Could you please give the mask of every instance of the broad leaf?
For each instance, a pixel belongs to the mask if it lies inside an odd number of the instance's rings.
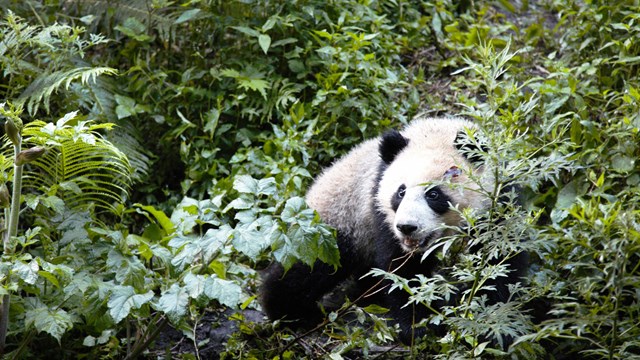
[[[109,312],[115,323],[118,323],[128,316],[132,309],[138,309],[150,301],[154,295],[153,291],[149,291],[144,294],[137,294],[132,286],[115,286],[109,298],[107,305]]]
[[[186,314],[189,301],[189,293],[186,289],[181,287],[177,284],[173,284],[169,289],[165,291],[155,305],[156,309],[167,314],[167,315],[172,322],[177,322]]]
[[[244,295],[240,286],[232,281],[218,278],[214,276],[211,276],[206,279],[204,290],[205,295],[211,299],[215,299],[220,303],[226,306],[234,308],[243,302]]]

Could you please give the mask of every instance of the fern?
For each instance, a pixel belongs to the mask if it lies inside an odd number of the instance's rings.
[[[49,112],[49,103],[52,93],[62,87],[68,89],[71,83],[79,79],[83,85],[94,82],[99,75],[106,74],[115,75],[117,70],[107,67],[81,67],[63,71],[43,74],[34,80],[24,91],[18,99],[17,104],[24,104],[26,101],[28,113],[32,114],[36,113],[41,102],[43,103],[47,112]]]
[[[149,152],[143,147],[141,137],[138,130],[129,122],[120,122],[116,128],[107,135],[108,140],[124,153],[128,158],[133,170],[132,179],[136,182],[141,183],[149,175],[149,171],[151,160]]]
[[[60,197],[70,208],[83,208],[93,203],[99,209],[114,211],[116,205],[125,202],[130,187],[133,170],[125,154],[100,135],[99,130],[112,128],[115,124],[95,124],[90,121],[79,121],[76,111],[66,115],[54,124],[37,120],[26,125],[23,131],[25,145],[44,146],[48,151],[41,157],[33,162],[24,174],[24,188],[34,191],[42,191]]]

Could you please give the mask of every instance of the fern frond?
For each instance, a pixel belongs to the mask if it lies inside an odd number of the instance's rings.
[[[141,137],[138,130],[129,122],[120,121],[115,129],[107,134],[107,139],[126,155],[134,171],[132,177],[134,181],[139,182],[143,180],[148,175],[152,160],[151,159],[151,154],[143,147]]]
[[[27,109],[30,114],[36,114],[40,103],[42,101],[47,112],[49,111],[49,101],[52,93],[62,87],[68,89],[71,83],[79,79],[84,86],[90,82],[95,83],[97,77],[104,74],[115,75],[118,70],[107,67],[79,67],[64,71],[58,71],[51,73],[44,73],[37,77],[23,92],[19,97],[16,103],[19,105],[27,103]]]
[[[133,170],[125,154],[110,142],[103,138],[98,131],[102,129],[110,129],[114,124],[95,124],[90,121],[80,121],[74,125],[69,125],[78,120],[76,112],[66,115],[55,124],[36,121],[27,124],[23,130],[24,146],[45,146],[48,152],[30,164],[23,174],[23,188],[38,192],[53,193],[65,201],[66,205],[72,208],[85,208],[92,205],[100,209],[114,211],[116,205],[123,203],[127,198],[132,179]]]

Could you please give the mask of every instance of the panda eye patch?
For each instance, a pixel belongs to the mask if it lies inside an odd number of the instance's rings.
[[[428,190],[425,194],[426,198],[429,200],[437,200],[440,196],[440,195],[439,191],[432,189],[433,190]]]
[[[397,191],[397,197],[401,199],[402,198],[404,197],[406,191],[406,187],[404,184],[400,186]]]
[[[430,208],[434,211],[439,214],[444,214],[448,211],[450,207],[450,203],[454,203],[452,199],[439,187],[435,186],[426,190],[424,194],[426,200]]]

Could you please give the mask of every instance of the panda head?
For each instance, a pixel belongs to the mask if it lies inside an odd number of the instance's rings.
[[[458,119],[426,119],[415,121],[402,132],[391,131],[384,134],[379,145],[379,153],[383,162],[380,172],[380,178],[375,199],[378,212],[382,214],[384,225],[392,232],[404,251],[424,250],[436,240],[452,233],[446,226],[456,226],[461,224],[460,212],[453,209],[478,208],[486,207],[489,199],[480,192],[478,182],[470,179],[469,172],[473,171],[474,175],[482,177],[482,162],[475,152],[474,156],[464,156],[470,149],[469,143],[461,144],[460,138],[466,136],[468,129],[474,127],[472,123]]]

